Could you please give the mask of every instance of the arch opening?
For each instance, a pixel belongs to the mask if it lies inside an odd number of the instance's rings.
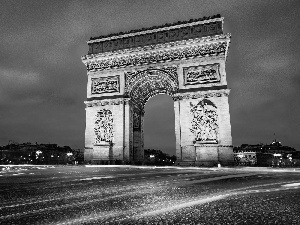
[[[147,162],[147,156],[146,151],[151,152],[152,149],[154,153],[156,150],[161,150],[163,154],[167,154],[170,156],[176,156],[176,150],[175,127],[174,102],[171,96],[167,94],[157,94],[150,98],[145,105],[144,124],[144,149],[146,149],[145,155],[145,159]],[[161,159],[163,161],[163,155]]]
[[[148,69],[146,70],[127,73],[126,87],[125,94],[129,96],[135,108],[142,112],[147,101],[152,97],[158,94],[167,94],[171,96],[177,92],[178,88],[178,81],[176,73],[176,67],[168,67],[163,69]]]

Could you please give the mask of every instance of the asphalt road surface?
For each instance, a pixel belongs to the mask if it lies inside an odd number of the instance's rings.
[[[227,169],[229,168],[214,169],[135,167],[90,167],[71,166],[67,167],[45,167],[23,170],[0,172],[0,224],[139,224],[265,224],[300,224],[300,173],[292,169],[287,171],[261,169],[251,170]]]

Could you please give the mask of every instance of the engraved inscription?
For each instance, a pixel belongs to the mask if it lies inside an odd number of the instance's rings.
[[[219,82],[220,80],[219,65],[220,67],[219,63],[215,63],[217,64],[212,64],[196,66],[186,67],[183,68],[183,72],[185,80],[185,84],[187,85],[200,84],[206,83]]]
[[[119,92],[119,76],[112,76],[110,77],[92,78],[92,82],[91,93],[94,94],[98,94],[115,92]]]

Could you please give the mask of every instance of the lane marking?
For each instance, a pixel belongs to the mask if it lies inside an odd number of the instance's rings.
[[[80,181],[89,180],[98,180],[102,179],[115,178],[112,176],[108,176],[104,177],[93,177],[89,178],[79,179]]]
[[[151,189],[145,190],[136,190],[132,192],[129,192],[110,196],[102,198],[97,198],[89,200],[83,201],[80,200],[75,202],[62,205],[59,205],[42,208],[34,210],[30,210],[19,213],[14,213],[2,216],[0,216],[0,220],[23,216],[30,214],[31,215],[48,211],[54,211],[71,207],[75,207],[81,205],[85,205],[93,203],[106,201],[111,199],[120,198],[126,196],[145,195],[143,194],[149,193],[153,193],[156,191],[160,190],[162,188],[156,187],[152,187]],[[2,207],[0,207],[0,209],[5,208],[17,207],[19,206],[32,204],[39,203],[37,202],[32,202],[30,203],[20,204]],[[43,203],[46,202],[43,200],[38,202]],[[65,199],[69,199],[68,197],[66,198],[62,198]],[[86,195],[90,197],[90,194]],[[53,200],[48,200],[49,202]],[[56,198],[59,199],[63,199],[61,198]]]
[[[142,214],[137,217],[140,217],[151,216],[167,212],[180,209],[197,205],[205,204],[206,203],[215,201],[226,198],[227,197],[231,195],[229,194],[224,194],[226,195],[222,195],[214,196],[198,200],[188,202],[174,205],[157,210],[147,212]]]
[[[300,183],[292,183],[283,185],[281,186],[288,187],[300,186]]]

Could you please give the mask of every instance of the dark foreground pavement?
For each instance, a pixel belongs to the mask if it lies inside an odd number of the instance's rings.
[[[135,167],[74,167],[35,168],[0,173],[0,224],[155,224],[300,224],[300,173],[294,170],[254,169],[249,168],[231,169],[226,168],[214,169]]]

